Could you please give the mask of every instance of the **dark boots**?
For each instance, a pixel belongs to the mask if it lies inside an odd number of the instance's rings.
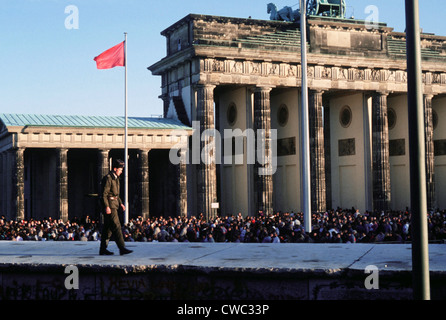
[[[104,255],[113,255],[114,253],[109,251],[106,249],[101,249],[99,253],[101,256]]]
[[[132,253],[133,251],[128,249],[124,247],[125,248],[120,249],[120,255],[124,255]]]
[[[114,253],[109,251],[106,249],[100,249],[99,255],[100,253],[101,257],[103,255],[113,255]],[[120,249],[120,255],[124,255],[132,253],[133,251],[128,249],[124,247],[125,248]]]

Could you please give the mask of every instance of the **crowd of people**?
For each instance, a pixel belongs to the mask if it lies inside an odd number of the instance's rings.
[[[411,214],[407,211],[373,213],[356,210],[343,210],[339,209],[312,215],[312,232],[306,233],[303,222],[303,214],[291,212],[268,215],[260,214],[255,217],[244,217],[240,214],[221,217],[208,221],[201,215],[194,217],[154,217],[149,219],[137,218],[131,219],[128,224],[123,225],[123,233],[125,241],[130,242],[210,242],[253,243],[409,243],[411,239]],[[1,216],[0,223],[0,240],[19,241],[99,241],[101,237],[101,226],[100,222],[87,216],[82,219],[75,219],[65,222],[61,220],[48,218],[37,221],[32,219],[19,221],[9,221]],[[446,211],[439,211],[427,214],[429,241],[444,243],[446,239]]]

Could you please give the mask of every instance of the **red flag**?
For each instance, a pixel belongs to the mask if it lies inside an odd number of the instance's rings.
[[[125,46],[124,48],[125,40],[123,42],[113,47],[102,53],[98,56],[93,59],[97,64],[97,69],[110,69],[119,66],[125,66]]]

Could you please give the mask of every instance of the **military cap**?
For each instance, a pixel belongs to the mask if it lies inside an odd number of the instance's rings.
[[[113,162],[113,168],[124,168],[125,166],[125,165],[124,161],[123,161],[119,159],[115,160]]]

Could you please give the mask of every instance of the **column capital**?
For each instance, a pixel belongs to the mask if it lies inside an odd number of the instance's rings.
[[[56,152],[65,153],[69,151],[69,148],[56,148],[56,150],[55,148]]]
[[[427,99],[433,99],[436,95],[437,94],[431,93],[426,93],[422,96]]]
[[[22,153],[24,152],[26,148],[20,147],[14,147],[10,149],[5,151],[5,152],[16,153]]]
[[[276,86],[270,86],[267,85],[263,86],[255,86],[252,90],[255,92],[264,92],[268,93],[272,91],[275,87]]]
[[[212,90],[216,88],[217,86],[217,84],[209,83],[198,83],[193,85],[194,89],[207,89],[211,90],[212,88]]]
[[[375,94],[381,96],[388,96],[391,92],[387,90],[378,90],[373,93],[375,96]]]
[[[321,89],[309,89],[309,92],[315,94],[321,95],[325,93],[325,90]]]

